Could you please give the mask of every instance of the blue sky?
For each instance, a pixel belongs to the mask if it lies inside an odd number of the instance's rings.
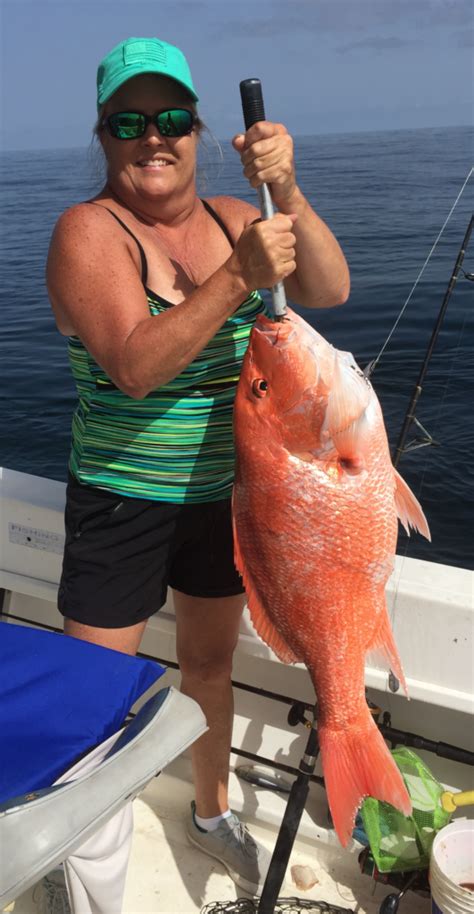
[[[201,102],[199,112],[215,135],[224,140],[243,129],[238,82],[250,76],[258,76],[263,83],[267,118],[283,122],[294,135],[471,124],[473,120],[473,29],[474,7],[472,0],[229,0],[61,0],[0,0],[2,42],[1,87],[1,149],[26,149],[88,146],[95,112],[95,75],[98,61],[117,43],[128,36],[157,36],[181,47],[189,60]]]

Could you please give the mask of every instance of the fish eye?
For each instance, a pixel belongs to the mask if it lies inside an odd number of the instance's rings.
[[[268,384],[266,380],[261,378],[259,379],[255,379],[252,383],[252,391],[256,396],[261,398],[265,396],[268,389]]]

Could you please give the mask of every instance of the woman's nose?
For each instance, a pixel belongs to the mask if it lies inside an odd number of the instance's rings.
[[[144,140],[147,142],[153,142],[154,145],[163,145],[163,137],[159,132],[157,126],[151,121],[147,126],[144,136]]]

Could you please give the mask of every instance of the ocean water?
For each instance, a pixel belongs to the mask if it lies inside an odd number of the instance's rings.
[[[469,127],[303,137],[294,140],[299,184],[314,207],[337,235],[351,267],[352,289],[348,303],[341,308],[304,312],[307,319],[338,348],[351,351],[362,367],[378,355],[452,205],[474,161],[474,133]],[[66,357],[66,340],[56,331],[44,284],[45,259],[54,222],[65,208],[94,194],[100,187],[100,177],[87,149],[57,150],[2,153],[1,160],[1,363],[0,410],[1,430],[0,465],[42,476],[65,480],[75,395]],[[413,450],[402,457],[399,469],[423,505],[432,531],[432,543],[400,533],[398,553],[461,567],[473,568],[474,446],[473,320],[474,286],[461,275],[453,293],[417,408],[417,417],[438,444]],[[473,207],[474,181],[472,177],[408,306],[371,379],[382,404],[389,438],[394,447]],[[201,195],[225,193],[256,202],[256,196],[241,174],[240,162],[229,144],[224,143],[222,163],[211,148],[204,158],[201,177]],[[462,268],[474,273],[474,233]]]

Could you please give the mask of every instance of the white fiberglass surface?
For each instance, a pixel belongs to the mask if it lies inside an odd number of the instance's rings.
[[[188,843],[183,822],[194,794],[190,779],[190,764],[188,758],[177,759],[159,778],[153,780],[134,803],[134,836],[122,914],[198,914],[204,905],[214,901],[229,901],[243,896],[219,862],[203,854]],[[360,914],[377,914],[383,898],[395,889],[373,883],[370,877],[361,874],[357,863],[358,845],[351,851],[341,849],[338,845],[318,840],[318,825],[313,821],[313,834],[307,829],[314,814],[311,801],[305,813],[306,824],[304,841],[298,837],[293,850],[281,895],[331,902]],[[259,802],[252,794],[265,792],[244,784],[232,774],[231,779],[232,804],[244,821],[247,808],[247,820],[253,835],[272,851],[278,829],[257,825],[252,821],[251,812]],[[16,914],[40,914],[40,910],[34,899],[39,897],[39,891],[32,890],[21,897],[9,909]],[[296,865],[310,867],[317,882],[307,891],[298,888],[292,878],[291,868]],[[412,914],[430,914],[430,901],[411,892],[407,909]],[[287,799],[271,793],[276,819],[281,818]]]

